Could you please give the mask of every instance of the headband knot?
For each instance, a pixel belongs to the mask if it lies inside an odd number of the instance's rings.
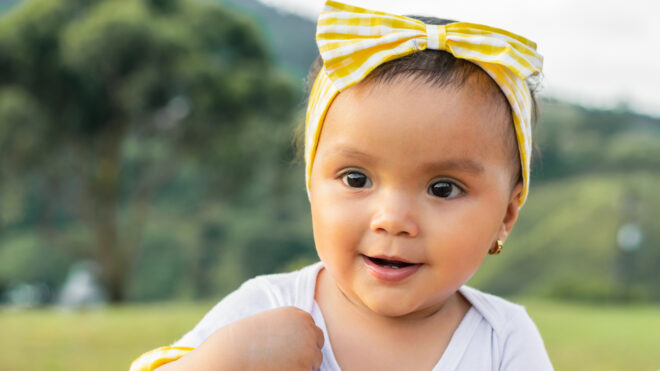
[[[443,25],[434,25],[426,24],[427,42],[427,48],[434,50],[446,50],[446,38],[447,36],[446,31],[446,27]]]

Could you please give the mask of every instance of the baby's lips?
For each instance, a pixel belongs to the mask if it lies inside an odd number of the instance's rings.
[[[384,260],[377,258],[372,258],[362,254],[362,258],[367,269],[371,276],[379,281],[391,283],[402,282],[416,273],[421,266],[419,263],[402,263],[401,261],[391,260]],[[396,258],[398,257],[388,256],[390,258]]]
[[[362,254],[366,257],[370,259],[385,260],[383,261],[402,263],[413,265],[422,264],[422,263],[415,262],[415,261],[411,259],[405,258],[395,255],[386,255],[382,254],[370,255]]]

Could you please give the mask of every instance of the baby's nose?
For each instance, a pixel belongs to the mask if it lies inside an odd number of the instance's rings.
[[[371,230],[377,233],[386,233],[393,236],[414,237],[419,233],[419,228],[414,211],[414,201],[404,195],[397,192],[383,192],[382,197],[378,197],[375,201],[376,205],[370,223]]]

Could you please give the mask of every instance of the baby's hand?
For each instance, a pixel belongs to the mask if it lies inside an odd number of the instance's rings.
[[[264,312],[248,317],[217,330],[198,348],[179,360],[159,369],[166,370],[184,369],[198,370],[314,370],[319,368],[322,360],[321,350],[324,342],[323,332],[315,324],[310,314],[295,307],[283,307]]]

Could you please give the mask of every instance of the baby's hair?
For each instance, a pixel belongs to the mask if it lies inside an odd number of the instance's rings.
[[[426,49],[382,64],[373,70],[362,82],[368,84],[386,83],[401,78],[409,78],[438,87],[462,87],[472,78],[481,86],[489,86],[483,91],[489,93],[491,99],[498,103],[499,107],[505,108],[510,124],[503,135],[505,148],[509,148],[510,159],[515,163],[512,179],[512,186],[522,181],[518,144],[514,133],[510,106],[503,92],[490,76],[477,65],[469,61],[457,58],[447,51]],[[310,93],[315,80],[323,66],[323,61],[319,55],[312,64],[306,79],[306,97]],[[457,22],[452,20],[421,16],[406,16],[433,25],[444,25]],[[528,80],[532,101],[532,124],[536,122],[538,111],[535,95],[536,84]],[[295,137],[299,155],[303,152],[304,123],[298,126]]]

